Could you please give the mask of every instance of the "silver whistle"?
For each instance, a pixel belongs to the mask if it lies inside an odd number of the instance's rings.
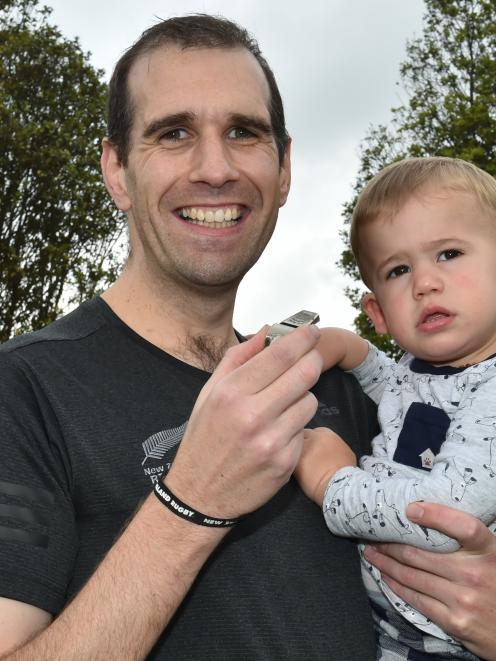
[[[265,337],[265,347],[269,346],[274,341],[280,337],[287,334],[296,328],[303,325],[308,325],[317,323],[320,319],[318,313],[305,310],[300,311],[278,323],[271,325]]]

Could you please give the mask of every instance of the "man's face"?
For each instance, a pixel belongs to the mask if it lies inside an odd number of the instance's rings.
[[[183,285],[236,286],[244,274],[258,259],[273,232],[279,208],[286,201],[290,178],[289,153],[280,165],[271,126],[268,107],[269,91],[263,72],[253,56],[244,49],[181,49],[169,47],[156,50],[138,60],[131,69],[128,83],[134,110],[128,165],[121,168],[120,176],[125,194],[118,201],[120,207],[128,213],[134,266],[138,265],[139,272],[163,282],[178,282]]]

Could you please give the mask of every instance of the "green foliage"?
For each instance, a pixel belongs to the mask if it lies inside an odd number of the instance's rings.
[[[4,341],[14,334],[43,326],[61,313],[61,307],[90,297],[115,277],[117,268],[116,247],[122,235],[124,225],[109,198],[102,181],[99,169],[100,140],[105,134],[104,118],[106,91],[101,72],[90,66],[88,54],[83,53],[77,40],[67,40],[48,20],[50,9],[38,7],[38,0],[3,0],[0,5],[0,178],[0,340]]]
[[[407,157],[440,155],[465,159],[496,176],[496,4],[494,0],[425,0],[426,10],[421,37],[407,43],[407,58],[400,68],[401,84],[407,96],[405,104],[392,110],[391,126],[372,127],[362,143],[360,171],[354,186],[354,198],[344,205],[343,216],[347,225],[358,195],[368,181],[384,166],[396,160]],[[379,338],[361,311],[355,320],[355,329],[392,355],[398,356],[400,349],[388,338]],[[341,255],[340,268],[355,280],[361,279],[353,256],[349,248]],[[347,294],[355,307],[360,310],[361,289],[349,287]]]

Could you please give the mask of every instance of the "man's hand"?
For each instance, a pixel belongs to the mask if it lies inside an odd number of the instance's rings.
[[[317,406],[316,397],[307,391],[318,381],[322,367],[322,360],[315,348],[320,332],[315,326],[305,326],[297,329],[263,350],[266,328],[246,342],[230,349],[202,391],[194,408],[176,458],[166,480],[167,484],[178,497],[199,510],[213,517],[228,518],[243,515],[258,508],[280,489],[289,478],[299,458],[303,441],[303,428],[315,413]]]
[[[295,476],[305,494],[318,505],[322,506],[326,488],[330,480],[336,471],[346,466],[356,466],[356,456],[346,443],[334,432],[327,428],[322,427],[313,429],[305,429],[303,450],[295,472]]]
[[[471,515],[442,505],[427,503],[412,503],[407,510],[407,515],[412,522],[435,529],[457,540],[461,546],[460,550],[450,554],[434,553],[399,544],[380,544],[367,547],[365,557],[382,572],[382,576],[394,592],[464,644],[471,651],[489,661],[496,661],[496,538],[487,527]]]

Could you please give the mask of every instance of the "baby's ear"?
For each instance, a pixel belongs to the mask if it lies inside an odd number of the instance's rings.
[[[374,294],[370,292],[364,295],[361,302],[362,308],[374,326],[377,333],[381,335],[384,334],[388,334],[388,328],[381,307]]]

